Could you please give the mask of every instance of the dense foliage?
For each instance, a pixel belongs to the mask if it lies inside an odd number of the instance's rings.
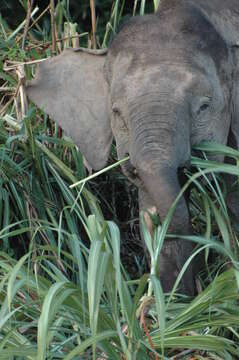
[[[181,241],[194,241],[197,245],[194,254],[185,266],[198,254],[202,254],[207,263],[198,278],[199,295],[193,300],[176,293],[177,283],[170,294],[163,294],[155,269],[176,201],[163,224],[155,227],[153,240],[140,218],[146,244],[151,251],[151,266],[147,275],[143,252],[139,240],[137,204],[137,190],[123,177],[118,166],[86,182],[85,178],[88,174],[81,155],[76,147],[48,117],[33,105],[25,102],[20,62],[30,63],[52,54],[52,37],[51,19],[49,9],[38,19],[32,28],[23,27],[30,1],[2,0],[0,6],[0,186],[0,359],[199,359],[237,359],[239,351],[238,268],[238,242],[235,221],[229,214],[225,201],[227,190],[220,173],[234,174],[237,180],[239,173],[239,151],[215,144],[201,144],[197,150],[201,152],[201,158],[193,157],[191,170],[186,175],[189,179],[179,196],[190,186],[190,212],[196,235],[185,237]],[[76,1],[55,1],[56,9],[55,27],[59,52],[79,34],[79,45],[92,45],[91,22],[91,11],[88,0]],[[97,46],[107,45],[122,21],[135,13],[141,15],[156,8],[159,1],[139,1],[95,0],[97,19]],[[224,154],[235,160],[235,165],[221,164],[207,160],[207,156],[212,153]],[[49,0],[33,2],[32,12],[38,4],[40,9],[34,16],[35,21],[49,5]],[[23,75],[29,80],[32,76],[34,66],[28,64]],[[109,162],[110,167],[116,160],[114,144]],[[79,180],[84,180],[78,187],[69,188]]]

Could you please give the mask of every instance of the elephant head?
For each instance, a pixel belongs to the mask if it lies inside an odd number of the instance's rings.
[[[123,170],[127,177],[139,187],[139,207],[144,210],[155,210],[163,221],[181,188],[178,178],[178,169],[188,163],[191,153],[191,147],[203,140],[212,140],[223,144],[227,143],[230,128],[238,141],[238,80],[237,47],[239,22],[239,0],[161,0],[157,14],[132,18],[115,37],[106,53],[66,50],[61,55],[41,63],[35,80],[30,83],[27,90],[30,99],[49,114],[72,138],[79,147],[90,165],[96,170],[102,168],[106,164],[113,136],[116,140],[118,156],[122,158],[129,154],[131,159],[122,165]],[[176,239],[165,241],[160,259],[160,277],[165,291],[170,290],[182,266],[192,251],[192,244]],[[170,232],[177,234],[190,234],[190,223],[187,205],[184,198],[180,199],[170,226]],[[183,277],[181,290],[190,294],[194,292],[193,271],[190,267]]]

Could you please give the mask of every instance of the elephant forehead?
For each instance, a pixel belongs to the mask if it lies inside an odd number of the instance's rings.
[[[182,66],[169,66],[165,64],[165,66],[161,66],[154,70],[150,69],[138,71],[132,75],[128,76],[126,81],[127,86],[126,90],[128,99],[133,99],[145,95],[154,96],[152,97],[170,93],[171,95],[174,94],[179,96],[184,94],[188,90],[198,82],[199,75],[198,71],[194,71],[193,69]]]
[[[105,76],[110,86],[111,97],[117,99],[121,94],[125,92],[125,89],[127,85],[125,80],[126,80],[129,73],[133,71],[132,66],[133,68],[133,54],[127,53],[123,49],[116,57],[112,57],[110,51],[105,65]]]

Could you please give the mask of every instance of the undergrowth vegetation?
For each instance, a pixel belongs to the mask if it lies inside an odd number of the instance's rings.
[[[115,149],[113,144],[107,172],[97,177],[86,180],[87,173],[82,156],[75,146],[49,118],[32,104],[27,104],[24,91],[24,80],[32,78],[35,62],[54,53],[59,53],[65,47],[78,45],[105,47],[118,28],[120,22],[130,16],[156,10],[159,0],[133,0],[130,7],[125,0],[107,1],[109,18],[98,15],[94,19],[94,5],[99,12],[100,2],[89,1],[86,8],[92,21],[87,32],[80,32],[80,24],[74,24],[68,1],[50,2],[42,13],[28,0],[15,0],[25,12],[26,20],[15,28],[10,28],[8,22],[0,15],[0,247],[0,359],[156,359],[238,359],[239,349],[239,301],[238,224],[226,205],[226,194],[232,190],[227,188],[222,173],[234,176],[234,188],[238,186],[239,166],[239,151],[221,145],[205,143],[198,146],[191,162],[191,169],[184,173],[187,181],[164,222],[155,227],[153,240],[146,227],[142,213],[140,219],[145,242],[151,256],[151,266],[148,272],[139,238],[137,206],[137,191],[114,165],[117,160]],[[176,203],[185,191],[190,191],[190,211],[195,235],[182,237],[182,241],[192,241],[196,243],[195,251],[182,270],[171,293],[164,295],[156,270],[160,252]],[[176,293],[179,281],[192,258],[200,256],[206,264],[198,275],[197,284],[199,294],[194,300]],[[226,156],[232,160],[225,164],[207,159],[210,154]],[[55,16],[50,16],[50,8],[55,5]],[[80,185],[69,187],[80,180]],[[96,38],[91,28],[96,29]]]

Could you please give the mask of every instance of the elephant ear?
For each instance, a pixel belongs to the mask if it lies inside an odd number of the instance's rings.
[[[229,46],[239,45],[239,0],[194,0],[196,1],[189,0],[192,5],[199,9],[199,10],[208,21],[210,22],[225,41]]]
[[[232,102],[232,112],[231,129],[233,134],[235,138],[237,148],[239,149],[239,48],[235,48],[234,54],[234,58],[235,64],[236,62],[235,69],[233,75],[233,83]]]
[[[229,47],[234,47],[234,61],[235,59],[233,78],[233,113],[231,125],[231,129],[236,141],[238,149],[239,147],[239,48],[238,50],[239,42],[239,0],[186,0],[193,6],[197,8],[201,13],[211,24],[224,40]]]
[[[58,56],[40,63],[37,72],[36,78],[29,83],[26,90],[29,97],[35,104],[43,110],[55,121],[60,125],[79,147],[82,153],[92,168],[96,170],[101,169],[106,164],[112,140],[112,135],[108,113],[108,87],[103,74],[103,69],[105,60],[105,56],[92,53],[68,49]]]

